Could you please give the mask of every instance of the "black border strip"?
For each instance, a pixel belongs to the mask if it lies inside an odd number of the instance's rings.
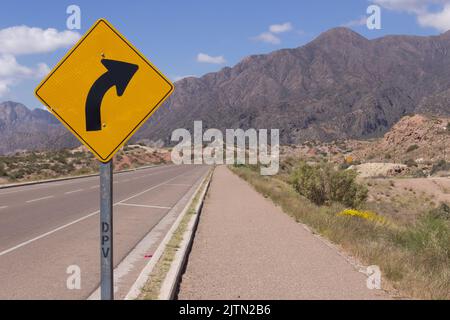
[[[97,22],[90,30],[82,39],[58,65],[47,77],[44,82],[39,85],[35,92],[39,99],[47,105],[68,128],[85,144],[100,158],[105,161],[114,153],[119,149],[122,144],[132,136],[135,132],[152,114],[158,107],[174,89],[173,84],[166,80],[165,76],[164,76],[156,69],[134,48],[128,43],[126,39],[110,26],[108,22],[103,19],[99,19]],[[38,92],[44,85],[52,76],[64,63],[76,50],[87,38],[96,27],[102,22],[111,30],[130,48],[149,66],[165,81],[171,88],[155,106],[151,108],[150,112],[134,127],[131,131],[113,150],[113,151],[104,158],[88,143],[54,110],[38,93]]]

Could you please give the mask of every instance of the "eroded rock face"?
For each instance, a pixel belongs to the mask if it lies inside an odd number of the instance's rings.
[[[227,67],[218,72],[206,74],[200,78],[189,77],[176,82],[174,93],[134,138],[135,141],[144,138],[169,142],[173,130],[177,128],[192,129],[194,120],[203,120],[203,128],[233,128],[280,129],[280,139],[283,144],[315,140],[330,141],[338,139],[382,137],[393,125],[406,115],[416,113],[450,116],[450,69],[442,66],[450,66],[450,32],[437,36],[426,37],[410,36],[389,36],[373,40],[369,40],[346,28],[336,28],[322,34],[307,45],[293,49],[284,49],[265,55],[249,56],[233,67]],[[76,145],[76,139],[58,124],[50,114],[40,110],[30,111],[23,107],[15,107],[12,113],[11,103],[0,104],[0,154],[20,149],[51,148]],[[422,142],[420,133],[414,133],[414,139]],[[392,144],[397,139],[392,135]]]
[[[73,135],[65,129],[53,115],[46,111],[37,109],[31,110],[22,104],[8,101],[0,104],[0,154],[5,154],[23,150],[53,150],[80,145]]]
[[[450,161],[450,129],[447,127],[450,122],[450,118],[444,117],[430,117],[422,115],[409,116],[404,117],[387,132],[382,139],[358,150],[352,155],[357,159],[361,160],[368,159],[372,161],[393,161],[402,163],[408,160],[415,161],[418,165],[429,161],[434,162],[442,159]]]
[[[450,33],[431,37],[405,36],[389,36],[373,40],[369,40],[346,28],[336,28],[322,34],[312,42],[299,48],[281,50],[265,55],[255,55],[246,58],[232,68],[227,67],[218,72],[208,74],[200,78],[191,77],[175,82],[176,90],[164,107],[156,112],[155,117],[138,133],[139,137],[170,140],[170,134],[174,128],[192,128],[194,120],[203,120],[205,128],[280,128],[282,143],[295,143],[311,140],[329,141],[336,139],[380,137],[405,115],[415,113],[430,113],[442,116],[450,116],[450,70],[441,66],[450,65]]]

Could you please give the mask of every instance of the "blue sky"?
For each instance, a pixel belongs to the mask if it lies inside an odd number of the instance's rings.
[[[189,75],[201,76],[206,73],[217,71],[226,66],[232,66],[248,55],[271,52],[278,49],[298,47],[312,40],[322,32],[337,26],[347,26],[369,38],[376,38],[388,34],[436,35],[450,28],[450,0],[317,0],[313,1],[293,0],[188,0],[162,1],[158,0],[98,1],[32,1],[16,0],[2,3],[0,14],[0,101],[11,100],[21,102],[31,108],[41,107],[33,95],[33,90],[38,83],[82,34],[99,18],[106,18],[118,29],[165,74],[173,80]],[[363,21],[368,6],[376,3],[381,9],[381,30],[369,30]],[[67,31],[66,22],[68,15],[65,9],[73,3],[81,8],[81,30]],[[25,33],[29,38],[25,44],[20,42],[20,35]],[[48,28],[56,29],[55,33],[48,33]]]

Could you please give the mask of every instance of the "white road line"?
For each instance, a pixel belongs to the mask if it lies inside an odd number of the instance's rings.
[[[71,222],[36,237],[21,243],[15,246],[4,251],[0,252],[0,256],[2,256],[13,251],[29,244],[36,241],[46,237],[54,233],[84,220],[99,213],[99,210],[89,214]],[[164,182],[154,186],[148,189],[138,193],[126,199],[120,201],[114,204],[114,206],[120,204],[125,201],[129,200],[142,194],[165,184],[177,178],[186,174],[192,170],[188,170],[190,171],[185,172],[174,177]]]
[[[45,182],[41,184],[25,186],[15,187],[17,188],[21,188],[20,190],[16,190],[4,192],[0,192],[0,196],[15,193],[29,191],[42,189],[51,187],[71,184],[82,183],[87,181],[100,178],[97,176],[93,176],[91,177],[82,177],[78,179],[56,182]],[[173,170],[166,171],[165,169],[170,169],[174,166],[170,165],[165,168],[161,167],[152,167],[143,169],[141,171],[161,169],[156,172],[149,174],[143,176],[158,174],[162,172],[172,172]],[[113,175],[120,174],[134,174],[138,171],[131,171],[133,172],[115,173]]]
[[[15,193],[27,191],[31,191],[43,189],[47,188],[47,186],[41,186],[41,187],[34,185],[30,185],[32,186],[21,186],[16,188],[21,188],[26,187],[27,189],[14,190],[14,191],[2,192],[1,191],[0,196]],[[52,183],[52,186],[59,186],[64,185],[61,183]],[[29,188],[31,189],[28,189]]]
[[[150,208],[163,209],[172,209],[172,207],[159,206],[147,205],[134,204],[124,203],[118,203],[117,205],[129,206],[138,207]]]
[[[172,178],[164,182],[154,186],[141,192],[123,200],[119,201],[117,204],[123,203],[134,198],[143,194],[156,188],[166,184],[171,181],[172,181],[181,176],[186,174],[187,173],[191,171],[189,171],[184,173],[183,173]]]
[[[98,185],[97,185],[93,186],[91,186],[90,189],[100,188],[99,187]]]
[[[80,192],[84,190],[85,189],[78,189],[76,190],[65,192],[65,194],[70,194]]]
[[[75,224],[88,218],[94,215],[99,213],[99,211],[90,214],[73,221],[69,223],[59,227],[41,235],[21,243],[20,244],[1,252],[0,251],[0,256],[2,256],[13,251],[33,242],[48,236],[71,225]]]
[[[9,206],[0,206],[0,210],[3,209],[7,208]]]
[[[26,201],[26,203],[30,203],[43,200],[55,197],[52,195],[50,196],[48,196],[40,198],[30,200]]]

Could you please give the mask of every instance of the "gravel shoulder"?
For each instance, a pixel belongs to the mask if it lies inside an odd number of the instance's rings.
[[[331,247],[284,213],[269,200],[257,193],[252,187],[235,175],[224,166],[220,166],[215,170],[208,195],[206,199],[193,245],[181,284],[178,299],[355,299],[390,299],[382,290],[367,290],[365,275],[357,271],[335,248]]]

